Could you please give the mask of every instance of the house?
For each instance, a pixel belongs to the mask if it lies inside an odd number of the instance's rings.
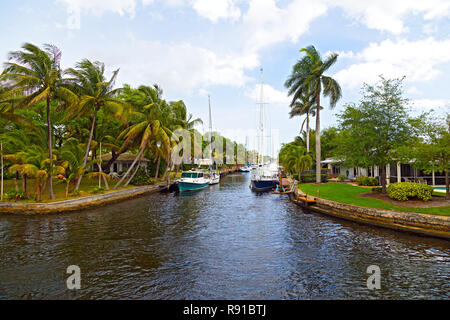
[[[433,172],[429,174],[425,174],[424,172],[413,167],[412,162],[408,163],[394,162],[386,166],[386,173],[387,183],[410,181],[417,181],[421,178],[426,181],[428,185],[445,185],[445,179],[444,172]],[[328,172],[334,176],[342,174],[348,179],[355,179],[359,176],[379,177],[381,173],[379,166],[374,166],[366,168],[356,167],[345,167],[340,161],[330,158],[321,161],[322,167],[328,169]]]
[[[116,160],[112,163],[109,169],[109,170],[106,171],[110,173],[114,172],[119,174],[127,171],[135,159],[136,159],[137,155],[130,153],[127,152],[120,154]],[[140,163],[140,167],[142,167],[146,169],[146,171],[149,166],[150,160],[149,160],[145,158],[141,158]],[[111,152],[101,156],[103,164],[104,163],[106,163],[111,160],[112,156]]]

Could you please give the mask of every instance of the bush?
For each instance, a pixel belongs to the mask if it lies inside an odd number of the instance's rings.
[[[139,186],[153,184],[155,183],[155,179],[148,173],[146,172],[145,168],[141,167],[140,167],[137,172],[133,178],[130,183],[132,185]]]
[[[388,196],[392,199],[401,201],[405,201],[412,198],[416,198],[420,200],[427,201],[432,198],[433,187],[425,184],[408,182],[400,182],[396,183],[393,183],[388,186],[387,190]]]
[[[16,201],[25,199],[25,194],[23,190],[15,191],[17,190],[10,190],[5,193],[5,198],[8,200],[12,200]]]
[[[94,187],[94,189],[92,189],[91,193],[95,194],[99,193],[103,193],[105,190],[105,188],[101,186],[100,187],[96,186],[98,187]]]
[[[346,180],[346,176],[342,174],[339,174],[337,178],[339,179],[337,180],[342,182]]]
[[[302,174],[301,177],[301,182],[304,183],[312,183],[316,182],[316,177],[315,173],[313,174]],[[328,180],[328,174],[321,174],[321,182],[327,182]]]
[[[379,183],[378,179],[374,177],[360,176],[356,179],[358,185],[363,186],[378,186],[379,184]]]
[[[370,190],[373,192],[382,192],[382,187],[375,187]]]

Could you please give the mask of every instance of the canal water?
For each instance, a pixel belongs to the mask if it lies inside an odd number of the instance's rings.
[[[63,215],[43,216],[0,216],[0,298],[41,299],[339,299],[441,299],[450,297],[450,242],[362,225],[312,213],[305,213],[283,196],[268,193],[258,194],[250,192],[248,173],[228,175],[220,184],[195,193],[175,194],[156,194],[88,211]],[[65,271],[70,264],[81,268],[81,290],[67,290],[66,280],[69,275]],[[369,275],[366,269],[371,265],[378,265],[381,271],[381,290],[368,290],[366,282]]]

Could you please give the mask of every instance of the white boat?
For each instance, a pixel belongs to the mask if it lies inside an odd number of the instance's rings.
[[[205,173],[206,178],[209,179],[209,185],[212,185],[220,183],[220,174],[218,172],[212,171],[213,172],[209,172]]]
[[[204,172],[198,171],[189,171],[185,172],[182,172],[181,176],[179,180],[177,180],[178,184],[179,192],[198,190],[202,189],[208,186],[209,186],[210,180],[211,179],[206,178],[204,174]]]
[[[245,166],[241,168],[238,170],[241,172],[249,172],[251,171],[251,167],[247,166]]]
[[[212,147],[212,121],[211,110],[210,97],[208,94],[209,114],[209,130],[210,134],[209,139],[210,139],[209,148],[209,154],[211,161],[211,163],[209,167],[209,171],[207,174],[210,180],[210,185],[212,185],[220,183],[220,175],[218,171],[217,173],[217,163],[216,166],[216,171],[212,171],[212,165],[214,162],[212,152],[213,152]]]

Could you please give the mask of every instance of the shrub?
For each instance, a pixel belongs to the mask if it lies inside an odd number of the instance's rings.
[[[10,190],[5,193],[5,198],[8,200],[12,200],[16,201],[25,199],[25,194],[23,190],[15,191],[17,190]]]
[[[95,194],[104,192],[105,190],[106,189],[102,186],[98,187],[99,186],[95,187],[94,187],[91,192],[91,193]]]
[[[313,174],[302,174],[301,177],[301,182],[304,183],[312,183],[316,182],[316,177],[315,173]],[[321,174],[321,182],[327,182],[328,180],[328,174]]]
[[[391,199],[402,201],[405,201],[412,198],[416,198],[420,200],[427,201],[431,199],[433,191],[433,187],[425,184],[408,182],[399,182],[397,183],[393,183],[389,185],[387,189],[388,195]]]
[[[342,182],[346,180],[346,176],[342,174],[339,174],[337,178],[338,178],[338,180]]]
[[[129,184],[137,186],[153,184],[155,183],[155,179],[149,174],[151,173],[146,172],[145,168],[140,167],[137,172]]]
[[[378,179],[374,177],[360,176],[356,179],[358,185],[363,186],[378,186],[379,184],[379,183]]]

